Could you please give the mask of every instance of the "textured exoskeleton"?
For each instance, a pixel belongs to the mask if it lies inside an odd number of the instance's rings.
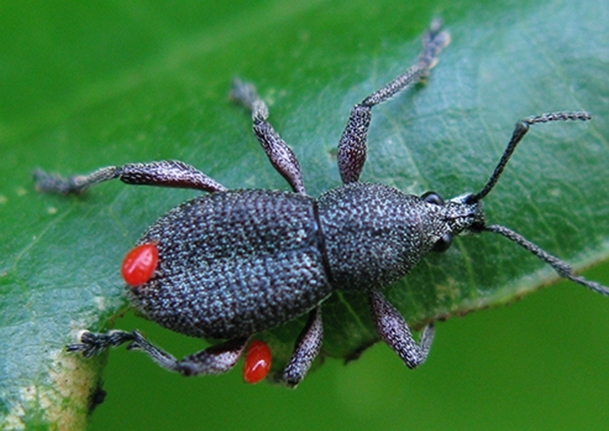
[[[292,357],[280,377],[288,386],[295,386],[303,379],[321,347],[323,330],[321,304],[335,290],[349,290],[368,295],[373,319],[380,337],[413,369],[425,360],[433,337],[433,326],[424,327],[419,343],[415,341],[403,317],[389,304],[380,291],[406,274],[426,253],[447,250],[453,237],[463,232],[494,231],[524,247],[554,267],[560,275],[606,295],[609,289],[574,275],[569,266],[505,227],[486,224],[480,202],[493,188],[513,151],[533,123],[590,118],[586,112],[567,112],[547,114],[518,121],[508,146],[486,186],[478,194],[465,194],[445,202],[438,194],[429,192],[421,196],[407,195],[389,186],[358,182],[366,157],[367,133],[373,107],[427,76],[442,48],[448,44],[449,37],[436,20],[423,37],[423,50],[415,65],[353,108],[338,147],[338,163],[343,185],[314,198],[307,196],[297,159],[268,121],[268,109],[251,84],[235,80],[231,97],[251,111],[256,135],[274,167],[287,179],[294,192],[259,190],[229,190],[191,166],[179,161],[164,161],[102,168],[89,175],[63,178],[36,171],[35,176],[39,190],[63,193],[79,193],[97,183],[116,178],[126,183],[189,188],[211,192],[176,207],[153,223],[137,244],[155,244],[158,251],[158,265],[151,278],[141,285],[127,287],[126,292],[131,304],[146,317],[169,329],[192,336],[228,340],[179,360],[153,345],[138,332],[111,331],[104,334],[82,332],[79,343],[68,346],[69,351],[81,351],[88,357],[108,347],[130,342],[130,348],[143,350],[162,367],[188,375],[225,372],[233,367],[253,334],[278,326],[306,313],[310,318],[296,343]]]

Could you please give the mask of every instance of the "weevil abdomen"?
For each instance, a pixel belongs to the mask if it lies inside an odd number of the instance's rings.
[[[128,295],[133,305],[147,317],[172,330],[197,337],[230,338],[245,336],[282,324],[312,309],[331,293],[324,267],[320,242],[321,235],[315,215],[313,199],[293,193],[259,190],[238,190],[216,193],[196,198],[179,206],[160,218],[146,231],[138,243],[156,243],[158,248],[159,262],[156,271],[150,281],[141,286],[128,288]]]

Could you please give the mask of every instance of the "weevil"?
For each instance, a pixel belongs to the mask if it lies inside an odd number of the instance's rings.
[[[426,325],[417,342],[402,315],[386,299],[381,290],[405,276],[418,261],[432,251],[446,251],[454,237],[463,233],[494,232],[518,244],[552,266],[560,276],[607,296],[609,288],[575,275],[570,266],[504,226],[487,224],[481,202],[496,184],[517,145],[533,124],[557,121],[591,119],[587,112],[560,112],[545,114],[518,121],[506,148],[485,186],[478,193],[466,193],[446,201],[438,194],[430,191],[419,196],[406,194],[388,185],[359,182],[367,152],[367,136],[373,108],[429,76],[442,49],[449,43],[449,34],[435,20],[423,36],[423,50],[412,67],[353,107],[337,148],[338,167],[343,184],[314,198],[306,194],[298,159],[269,122],[269,110],[252,85],[235,79],[230,97],[250,111],[255,135],[275,169],[287,180],[293,192],[262,190],[230,190],[188,164],[176,160],[105,167],[87,175],[64,178],[37,170],[34,175],[38,190],[66,194],[83,192],[93,185],[116,178],[128,184],[188,188],[209,193],[186,202],[164,214],[145,231],[122,268],[127,282],[126,295],[135,310],[166,328],[189,336],[226,340],[179,360],[149,342],[140,332],[110,331],[106,333],[82,332],[78,341],[66,348],[89,357],[113,346],[129,343],[129,348],[145,351],[161,367],[187,375],[224,373],[234,367],[253,334],[276,327],[307,313],[308,319],[280,378],[291,388],[301,382],[320,350],[323,336],[322,303],[336,290],[360,292],[368,297],[374,324],[379,335],[411,369],[426,360],[434,334],[433,324]]]

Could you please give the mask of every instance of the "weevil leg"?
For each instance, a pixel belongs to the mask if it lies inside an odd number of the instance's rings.
[[[402,74],[352,108],[347,124],[340,139],[338,147],[338,165],[342,181],[346,184],[358,181],[366,159],[367,145],[367,135],[371,119],[373,107],[389,99],[406,88],[413,83],[425,79],[429,74],[430,69],[437,63],[437,56],[450,40],[449,32],[441,30],[441,21],[435,19],[423,37],[423,49],[416,63]]]
[[[79,336],[79,343],[71,344],[65,347],[68,352],[81,352],[85,358],[90,358],[98,354],[111,347],[116,347],[127,342],[133,341],[135,338],[135,333],[118,330],[113,330],[106,333],[93,333],[89,331],[82,331]]]
[[[304,195],[306,195],[305,189],[300,166],[296,156],[286,143],[274,129],[268,121],[269,113],[268,107],[265,103],[259,96],[254,85],[250,83],[243,82],[238,79],[234,79],[232,83],[232,88],[230,94],[231,99],[242,104],[251,112],[253,124],[253,130],[257,138],[275,169],[287,180],[294,192]]]
[[[289,387],[295,387],[303,380],[317,355],[318,355],[322,344],[323,334],[323,326],[321,314],[321,306],[317,306],[314,310],[311,311],[306,325],[296,342],[294,351],[289,361],[282,374],[282,380]]]
[[[170,354],[152,344],[137,331],[129,332],[115,330],[104,334],[85,331],[80,335],[80,343],[72,344],[66,347],[69,352],[80,351],[88,358],[110,347],[115,347],[127,342],[132,343],[128,346],[128,350],[141,350],[148,354],[155,363],[168,370],[178,372],[186,376],[205,374],[217,374],[226,372],[233,368],[241,356],[247,344],[249,337],[236,338],[220,344],[212,346],[194,354],[178,360]]]
[[[370,302],[374,321],[377,331],[380,336],[391,349],[395,351],[409,368],[415,368],[426,360],[433,339],[434,331],[432,324],[424,328],[419,344],[415,341],[409,328],[404,318],[384,297],[379,291],[370,291]]]
[[[169,370],[178,372],[185,376],[191,376],[203,374],[218,374],[226,372],[233,368],[243,353],[247,344],[249,337],[233,339],[220,344],[214,345],[194,354],[185,357],[178,361],[171,355],[153,345],[140,335],[132,344],[127,347],[130,349],[143,350],[159,365]]]
[[[144,185],[179,188],[188,188],[210,192],[225,191],[225,187],[201,172],[192,166],[180,161],[171,160],[146,163],[132,163],[121,166],[110,166],[99,169],[87,175],[77,175],[66,177],[50,174],[42,170],[37,170],[33,173],[36,189],[42,192],[65,194],[78,194],[99,183],[114,179],[119,179],[125,183],[133,185]]]

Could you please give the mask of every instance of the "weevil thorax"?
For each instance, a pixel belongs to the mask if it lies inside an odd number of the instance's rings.
[[[468,195],[462,195],[446,202],[434,193],[427,193],[421,196],[409,195],[389,186],[378,184],[353,183],[332,190],[320,196],[317,202],[320,222],[324,237],[330,282],[335,289],[352,290],[362,290],[381,289],[403,277],[423,257],[430,252],[446,250],[452,238],[465,231],[475,231],[484,225],[484,217],[480,203],[467,203]]]

